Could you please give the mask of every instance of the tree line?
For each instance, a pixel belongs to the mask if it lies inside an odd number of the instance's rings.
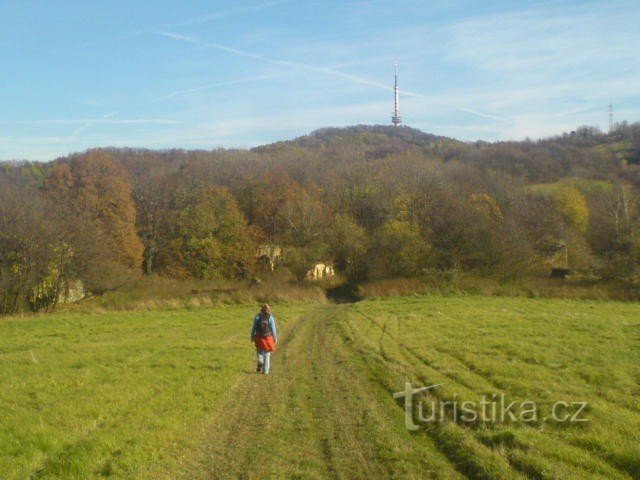
[[[398,277],[416,277],[431,271],[464,271],[507,279],[543,273],[554,265],[601,278],[634,282],[640,258],[640,124],[622,124],[608,135],[588,126],[558,137],[534,142],[465,143],[403,127],[362,126],[320,130],[302,138],[247,150],[186,151],[182,150],[96,149],[44,163],[10,162],[0,163],[0,313],[53,308],[70,281],[81,279],[88,291],[98,294],[133,283],[142,275],[158,274],[178,278],[220,279],[251,279],[262,267],[256,256],[258,245],[277,245],[283,250],[282,263],[300,283],[316,261],[330,262],[351,282]]]

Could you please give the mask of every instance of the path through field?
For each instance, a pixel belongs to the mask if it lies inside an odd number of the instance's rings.
[[[250,478],[461,478],[452,466],[433,449],[428,438],[413,439],[404,428],[389,392],[382,387],[372,388],[369,368],[352,349],[333,320],[344,306],[318,307],[291,323],[274,356],[270,376],[248,372],[230,393],[228,402],[220,408],[220,415],[208,427],[199,460],[185,477],[198,479],[221,478],[237,479]],[[431,450],[429,457],[423,454]]]

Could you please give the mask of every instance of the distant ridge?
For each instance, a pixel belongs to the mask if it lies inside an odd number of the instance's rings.
[[[295,138],[249,148],[215,148],[205,149],[171,148],[159,149],[100,146],[81,152],[73,152],[46,162],[23,160],[0,160],[0,169],[23,165],[56,163],[95,150],[104,150],[130,167],[150,159],[172,169],[194,160],[217,161],[251,161],[263,156],[271,158],[272,163],[281,165],[311,161],[312,156],[326,165],[334,161],[355,162],[353,161],[383,159],[393,155],[414,154],[445,160],[459,160],[464,162],[479,163],[517,175],[540,179],[556,176],[550,170],[572,171],[574,162],[583,163],[593,163],[589,159],[592,153],[601,153],[607,149],[618,161],[640,166],[640,123],[629,124],[623,121],[613,132],[604,134],[594,127],[579,127],[574,131],[548,138],[535,140],[486,142],[481,140],[470,142],[425,132],[408,126],[374,125],[357,125],[342,127],[324,127]]]
[[[418,145],[424,145],[443,140],[454,140],[449,138],[421,131],[421,130],[406,126],[374,125],[357,125],[346,127],[327,127],[315,130],[306,137],[325,138],[330,138],[333,136],[343,136],[356,135],[364,133],[382,134],[391,138],[395,138]]]
[[[259,150],[275,146],[284,145],[294,145],[311,148],[323,146],[342,140],[356,137],[376,143],[375,140],[396,140],[411,145],[421,147],[425,147],[442,141],[453,142],[458,142],[458,141],[447,137],[430,134],[414,128],[406,126],[374,125],[363,125],[358,125],[343,127],[326,127],[315,130],[308,134],[289,140],[276,142],[272,144],[256,147],[252,150]]]

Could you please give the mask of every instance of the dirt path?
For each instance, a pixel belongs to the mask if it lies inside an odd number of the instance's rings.
[[[416,446],[404,429],[401,418],[390,400],[390,394],[366,376],[366,366],[349,347],[333,320],[344,306],[322,306],[289,323],[278,350],[272,358],[272,372],[269,376],[252,373],[248,363],[246,374],[230,393],[228,401],[212,424],[208,426],[203,444],[185,478],[196,479],[309,478],[435,478],[439,476],[431,460],[421,458],[414,451],[410,462],[406,461],[404,450],[412,450]]]

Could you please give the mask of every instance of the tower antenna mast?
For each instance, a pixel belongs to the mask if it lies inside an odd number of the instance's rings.
[[[394,66],[394,77],[395,81],[394,86],[394,109],[392,119],[392,123],[394,126],[398,126],[403,122],[400,115],[399,104],[399,99],[398,76],[398,72],[397,63]]]
[[[613,106],[611,102],[609,105],[608,111],[609,109],[609,133],[612,133],[614,125],[613,124]]]

